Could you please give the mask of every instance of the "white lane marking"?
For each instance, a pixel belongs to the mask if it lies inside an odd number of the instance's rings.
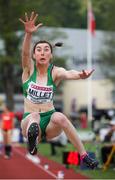
[[[31,161],[27,158],[26,158],[24,154],[16,148],[13,148],[15,152],[22,156],[23,157],[27,160],[33,163],[33,164],[41,169],[53,177],[57,179],[57,176],[49,170],[44,169],[44,167],[39,164],[36,164]]]

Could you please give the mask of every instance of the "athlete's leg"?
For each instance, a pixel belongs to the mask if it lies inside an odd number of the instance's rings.
[[[85,153],[86,152],[82,143],[78,135],[76,130],[72,124],[65,115],[59,112],[56,112],[51,116],[51,120],[48,126],[47,125],[46,134],[47,139],[50,139],[58,135],[63,130],[72,144],[75,146],[80,154],[81,155]]]
[[[30,114],[21,121],[21,127],[23,136],[27,138],[28,132],[28,130],[31,124],[33,123],[37,123],[39,127],[40,120],[40,116],[39,113],[32,113]],[[39,137],[40,137],[41,131],[40,129]]]
[[[85,149],[82,142],[81,141],[78,135],[76,130],[72,124],[65,115],[59,112],[55,112],[51,117],[51,120],[46,129],[46,138],[49,139],[50,139],[58,135],[61,131],[62,130],[64,131],[70,141],[78,151],[81,156],[81,157],[85,158],[85,161],[84,162],[92,168],[96,167],[98,162],[94,161],[88,157]]]
[[[40,121],[40,117],[38,113],[33,113],[29,114],[24,120],[22,120],[21,126],[22,130],[22,134],[28,139],[28,149],[30,153],[31,154],[33,155],[37,153],[36,143],[38,143],[35,141],[40,141],[41,137],[41,131],[39,125]]]

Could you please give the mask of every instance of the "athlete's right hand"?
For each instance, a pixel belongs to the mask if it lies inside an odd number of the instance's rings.
[[[32,11],[30,18],[28,16],[26,12],[25,15],[25,21],[21,18],[19,18],[19,21],[24,24],[25,30],[25,32],[30,33],[36,32],[38,28],[42,26],[42,23],[40,23],[36,25],[35,26],[35,22],[38,16],[38,14],[37,14],[33,12]]]

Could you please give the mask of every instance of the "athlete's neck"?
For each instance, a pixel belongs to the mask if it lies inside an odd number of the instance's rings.
[[[36,64],[37,71],[39,75],[39,76],[43,76],[47,74],[47,69],[48,71],[49,64],[46,65]]]

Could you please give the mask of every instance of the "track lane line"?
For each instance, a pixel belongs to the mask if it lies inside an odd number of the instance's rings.
[[[42,165],[38,164],[36,164],[24,156],[26,155],[21,152],[21,151],[14,147],[13,150],[18,154],[23,157],[34,165],[38,167],[39,168],[53,177],[57,179],[58,177],[53,173],[49,170],[44,169],[44,167]]]

